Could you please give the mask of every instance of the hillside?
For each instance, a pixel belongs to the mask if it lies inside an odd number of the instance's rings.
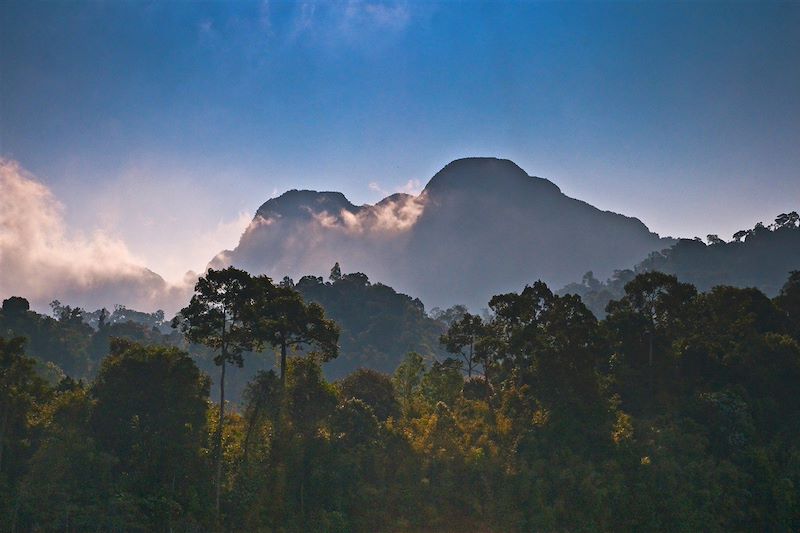
[[[421,300],[397,292],[389,286],[379,283],[371,283],[365,274],[354,273],[342,275],[334,274],[329,282],[323,283],[321,278],[310,276],[302,277],[294,288],[307,300],[321,304],[327,313],[341,328],[340,340],[341,356],[325,365],[326,376],[338,378],[359,367],[367,367],[384,372],[393,372],[408,352],[417,352],[429,358],[437,356],[447,357],[439,342],[439,337],[445,330],[444,324],[427,316]]]
[[[771,297],[777,296],[790,271],[800,270],[800,216],[795,212],[778,215],[772,224],[757,223],[752,229],[738,231],[730,242],[726,242],[715,235],[709,235],[706,243],[698,239],[682,239],[664,250],[652,253],[645,259],[637,263],[632,270],[618,270],[605,282],[599,281],[592,272],[587,272],[580,283],[572,283],[561,289],[560,294],[572,293],[580,295],[588,307],[598,316],[603,316],[607,302],[622,297],[625,283],[641,272],[658,271],[674,275],[706,292],[716,286],[725,285],[743,288],[754,287]]]

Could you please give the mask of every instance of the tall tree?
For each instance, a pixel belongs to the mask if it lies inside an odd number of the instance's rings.
[[[274,286],[268,277],[260,276],[253,279],[256,293],[253,318],[256,338],[280,351],[280,380],[282,388],[285,388],[287,355],[289,350],[307,346],[313,347],[312,353],[319,355],[324,362],[338,356],[339,327],[334,322],[326,318],[322,307],[315,303],[306,303],[298,292],[292,288],[283,286]]]
[[[625,286],[625,295],[620,301],[611,303],[608,309],[609,313],[631,313],[643,320],[644,332],[647,337],[648,353],[648,367],[652,367],[654,362],[654,346],[658,335],[663,332],[681,324],[685,319],[688,306],[697,293],[695,287],[690,284],[679,282],[675,276],[655,271],[641,274]]]
[[[215,352],[214,363],[220,367],[219,392],[219,419],[215,437],[216,486],[215,501],[217,517],[219,517],[222,470],[222,442],[225,408],[225,373],[227,364],[235,364],[239,367],[243,366],[243,354],[254,349],[258,344],[252,321],[254,314],[254,288],[253,279],[247,272],[231,267],[221,270],[209,269],[204,277],[200,278],[195,286],[195,292],[188,306],[182,309],[172,322],[173,327],[179,327],[189,341],[210,347]],[[264,292],[268,292],[274,288],[270,279],[262,276],[259,280],[259,286]]]
[[[479,316],[465,313],[461,319],[452,322],[447,332],[440,337],[440,341],[450,353],[457,354],[464,360],[468,377],[472,377],[473,372],[478,363],[476,356],[475,349],[476,342],[484,332],[484,326],[482,318]]]
[[[274,370],[264,371],[262,370],[249,382],[243,394],[244,406],[244,416],[246,423],[246,427],[243,445],[243,452],[242,463],[247,464],[249,452],[253,434],[264,418],[274,422],[279,415],[280,395],[280,383]]]
[[[665,398],[660,398],[670,379],[674,380],[677,361],[673,348],[673,342],[689,324],[692,318],[692,311],[697,292],[693,285],[679,282],[675,276],[655,271],[638,275],[625,286],[625,296],[618,301],[611,302],[607,307],[608,314],[606,325],[613,338],[616,364],[620,364],[617,382],[621,387],[632,387],[628,394],[622,394],[632,400],[635,396],[641,395],[629,404],[640,408],[654,408]]]

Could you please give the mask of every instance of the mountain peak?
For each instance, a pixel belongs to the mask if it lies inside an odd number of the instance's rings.
[[[511,160],[492,157],[468,157],[455,160],[449,163],[432,178],[424,189],[430,193],[444,192],[450,190],[491,190],[515,188],[531,184],[532,179],[536,185],[545,185],[554,192],[560,192],[559,188],[548,180],[528,175],[523,169]]]
[[[331,213],[338,213],[343,210],[354,212],[357,208],[340,192],[334,192],[306,190],[296,190],[292,189],[275,198],[271,198],[258,209],[256,215],[265,219],[287,217],[293,217],[310,218],[312,213],[324,211]]]

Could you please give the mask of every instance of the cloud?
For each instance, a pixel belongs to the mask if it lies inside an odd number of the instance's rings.
[[[346,24],[361,27],[366,26],[383,30],[389,29],[394,30],[403,30],[410,21],[411,13],[407,3],[403,2],[370,2],[359,0],[349,0],[344,10],[344,20]]]
[[[412,195],[418,195],[422,189],[422,185],[419,179],[409,179],[406,183],[392,188],[391,191],[384,188],[376,181],[372,181],[368,185],[369,190],[380,194],[387,197],[393,193],[402,193]]]
[[[139,259],[133,255],[123,241],[99,230],[89,235],[69,231],[64,220],[64,209],[49,188],[23,169],[14,161],[0,158],[0,297],[18,295],[28,298],[36,309],[44,309],[51,300],[58,299],[66,303],[92,308],[122,304],[144,310],[164,309],[171,313],[187,300],[189,286],[169,285],[158,275],[144,267]]]
[[[393,264],[385,259],[399,256],[412,234],[412,230],[429,204],[426,192],[416,196],[399,193],[387,197],[374,205],[354,206],[345,200],[343,206],[330,207],[330,202],[320,202],[320,195],[313,196],[308,200],[291,200],[293,207],[290,212],[270,211],[255,217],[242,236],[238,246],[233,250],[226,250],[218,254],[210,264],[215,268],[233,265],[255,273],[264,273],[280,280],[285,274],[294,277],[309,274],[324,274],[337,261],[345,268],[355,268],[378,280],[392,280]]]
[[[385,38],[401,33],[408,27],[415,15],[408,3],[404,1],[382,1],[347,0],[336,2],[307,1],[297,5],[294,10],[293,21],[288,33],[288,41],[293,42],[301,35],[327,46],[338,46],[342,44],[353,46],[374,46],[377,38]]]
[[[400,192],[408,194],[419,194],[422,187],[421,182],[417,179],[410,179],[400,188]]]
[[[204,250],[212,250],[217,251],[225,248],[238,241],[253,219],[251,214],[244,212],[240,212],[236,217],[230,220],[220,220],[216,227],[199,235],[197,239],[198,244],[202,243],[203,255],[205,261],[211,255]]]
[[[343,209],[336,216],[325,211],[313,214],[313,218],[323,227],[330,229],[339,229],[348,233],[357,234],[372,234],[381,238],[385,237],[387,233],[398,233],[407,231],[414,225],[424,210],[426,202],[426,195],[414,196],[402,194],[391,196],[372,206],[364,206],[354,212]]]

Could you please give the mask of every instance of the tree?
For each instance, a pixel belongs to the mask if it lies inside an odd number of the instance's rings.
[[[775,299],[776,305],[782,310],[786,317],[789,330],[800,343],[800,270],[796,270],[791,272],[788,279],[782,288],[779,295]]]
[[[384,421],[391,416],[395,417],[399,415],[399,406],[396,398],[393,384],[390,376],[367,368],[360,368],[350,374],[339,383],[342,400],[354,398],[362,401],[372,409],[378,420]]]
[[[420,391],[423,397],[431,407],[436,406],[437,403],[442,402],[449,406],[453,406],[463,387],[464,381],[461,362],[452,358],[446,358],[443,362],[434,361],[429,369],[425,372],[420,384]]]
[[[280,397],[280,383],[273,369],[269,371],[260,371],[248,384],[244,392],[243,398],[245,403],[244,415],[246,423],[246,429],[243,447],[243,462],[247,463],[248,456],[253,434],[265,416],[269,419],[275,421],[279,415]]]
[[[414,409],[414,399],[418,395],[421,382],[425,372],[425,368],[422,356],[415,352],[409,352],[403,361],[396,370],[392,378],[393,383],[399,397],[403,412],[406,416],[410,416]]]
[[[800,216],[797,212],[793,212],[780,214],[775,220],[774,228],[778,229],[786,227],[791,228],[795,228],[800,220]]]
[[[569,294],[562,296],[554,295],[543,282],[538,281],[518,294],[512,293],[496,296],[489,303],[496,314],[477,344],[479,357],[484,357],[490,371],[493,364],[498,366],[499,390],[504,390],[504,404],[512,397],[521,400],[519,412],[532,413],[538,410],[556,413],[560,422],[581,417],[585,430],[595,427],[597,407],[601,404],[597,375],[599,356],[602,352],[598,345],[597,320],[576,295]]]
[[[689,326],[697,291],[693,285],[679,282],[675,276],[654,271],[640,274],[625,286],[625,296],[618,301],[611,302],[606,309],[609,313],[606,324],[612,334],[615,353],[612,363],[619,366],[617,383],[622,387],[629,387],[628,394],[623,394],[630,405],[640,408],[654,407],[658,403],[662,393],[667,392],[667,379],[675,379],[678,360],[673,349],[673,341]]]
[[[142,514],[149,519],[148,530],[171,530],[173,517],[187,514],[197,492],[195,483],[202,472],[201,451],[206,441],[206,418],[209,381],[199,370],[188,354],[174,347],[146,346],[115,338],[112,342],[110,355],[105,359],[91,390],[95,403],[91,419],[92,433],[100,448],[118,459],[118,467],[122,474],[120,489],[131,495],[131,504],[143,509]]]
[[[468,308],[464,305],[458,304],[444,310],[438,307],[435,307],[430,310],[429,316],[435,320],[442,322],[449,328],[454,322],[461,320],[468,312]]]
[[[292,288],[273,285],[268,277],[260,276],[253,279],[255,290],[255,300],[253,317],[255,338],[280,350],[280,380],[282,388],[285,388],[287,356],[289,350],[307,346],[315,348],[312,353],[320,356],[323,362],[338,357],[338,348],[339,328],[333,321],[326,318],[322,307],[315,303],[306,303],[298,292]]]
[[[222,471],[222,440],[225,415],[225,372],[227,364],[243,365],[243,353],[254,349],[258,344],[258,339],[254,331],[254,288],[253,279],[247,272],[231,267],[221,270],[209,269],[204,277],[200,278],[195,286],[195,292],[188,306],[182,309],[172,322],[173,327],[179,327],[189,341],[207,346],[215,352],[214,363],[220,367],[219,394],[219,419],[215,437],[216,487],[216,513],[219,518]],[[262,276],[259,280],[259,288],[264,293],[270,293],[274,288],[270,279]]]
[[[466,368],[468,377],[472,377],[473,372],[478,363],[475,352],[475,346],[476,342],[484,332],[485,328],[482,320],[480,316],[465,313],[462,318],[456,321],[452,322],[447,332],[440,337],[440,341],[446,348],[451,353],[459,355],[464,361]]]
[[[742,242],[745,237],[749,236],[752,232],[751,230],[740,230],[733,234],[733,240],[736,242]]]
[[[675,276],[654,271],[641,274],[625,286],[626,295],[619,302],[612,302],[609,306],[609,312],[618,313],[628,311],[643,319],[645,327],[644,331],[648,340],[648,366],[653,367],[654,345],[657,334],[679,324],[686,316],[685,312],[688,305],[697,293],[695,287],[686,283],[680,283]]]
[[[20,486],[21,511],[19,530],[70,531],[113,530],[116,518],[112,503],[119,489],[114,484],[114,468],[119,465],[116,457],[99,450],[88,426],[94,403],[87,390],[75,382],[63,382],[49,401],[41,405],[38,412],[36,429],[40,436],[40,442],[28,465],[28,470]]]
[[[16,442],[21,442],[21,432],[26,431],[26,419],[27,413],[46,389],[46,383],[36,375],[35,369],[36,364],[35,360],[24,355],[24,347],[25,339],[19,337],[8,340],[0,337],[0,474],[4,469],[4,451]],[[11,439],[8,435],[16,435],[19,439]]]
[[[30,310],[30,305],[27,299],[21,297],[13,296],[2,301],[2,312],[9,315],[20,315],[24,314]]]
[[[332,282],[336,282],[342,279],[342,272],[340,266],[338,262],[336,262],[330,271],[329,280]]]

